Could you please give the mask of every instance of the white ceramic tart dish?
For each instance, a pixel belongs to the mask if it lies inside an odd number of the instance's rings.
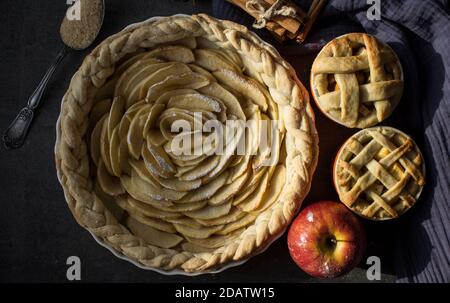
[[[385,43],[368,34],[362,33],[351,33],[335,38],[324,46],[317,56],[312,66],[310,84],[313,97],[320,110],[330,119],[349,128],[364,128],[374,126],[389,117],[401,99],[403,88],[403,73],[400,61],[394,51]]]
[[[408,135],[392,127],[374,127],[359,131],[347,140],[342,146],[338,152],[334,162],[333,173],[334,185],[342,202],[355,213],[367,219],[376,220],[387,220],[397,218],[413,206],[417,202],[425,184],[425,167],[423,157],[418,147]]]
[[[318,155],[318,139],[308,95],[291,66],[282,59],[276,50],[242,26],[203,15],[176,16],[153,19],[130,27],[105,40],[85,59],[73,78],[63,99],[57,132],[58,138],[55,149],[57,172],[69,206],[77,222],[113,251],[140,266],[164,273],[196,273],[213,272],[242,261],[263,249],[283,232],[292,219],[309,190]],[[203,149],[201,153],[178,154],[173,144],[179,134],[171,128],[176,121],[183,121],[188,125],[205,125],[211,120],[226,125],[230,121],[257,121],[247,128],[234,127],[215,137],[213,147],[221,137],[226,152],[217,154]],[[210,137],[203,134],[198,138],[193,131],[186,134],[203,143]],[[271,132],[261,127],[264,123],[273,126]],[[244,152],[239,151],[237,142],[244,142]],[[260,144],[262,138],[270,138],[269,145]],[[229,133],[240,140],[227,140]]]

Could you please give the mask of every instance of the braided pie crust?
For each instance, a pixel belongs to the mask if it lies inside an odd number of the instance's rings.
[[[296,76],[292,67],[279,56],[278,52],[244,27],[228,21],[217,20],[206,15],[163,17],[133,26],[108,38],[87,56],[73,78],[63,100],[58,128],[60,138],[55,149],[57,172],[70,208],[78,223],[120,254],[147,267],[167,271],[178,269],[188,272],[202,272],[222,267],[226,263],[243,259],[260,250],[283,231],[290,222],[309,190],[318,155],[318,138],[307,92]],[[166,143],[172,138],[166,126],[176,117],[192,121],[192,108],[203,112],[203,117],[221,120],[237,118],[280,121],[274,143],[277,162],[269,167],[260,167],[261,156],[200,156],[189,158],[177,158]]]

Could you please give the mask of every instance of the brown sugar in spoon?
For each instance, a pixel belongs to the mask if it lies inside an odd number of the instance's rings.
[[[105,5],[104,0],[77,0],[68,10],[62,22],[60,29],[60,35],[65,47],[63,47],[37,87],[30,97],[25,107],[21,109],[16,117],[4,133],[3,138],[4,145],[9,149],[18,148],[23,145],[30,126],[34,116],[34,112],[41,102],[44,93],[48,83],[59,64],[70,50],[82,50],[87,48],[93,43],[99,32],[103,22],[105,10]]]

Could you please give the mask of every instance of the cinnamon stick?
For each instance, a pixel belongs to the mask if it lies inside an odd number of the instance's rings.
[[[305,26],[304,27],[302,31],[300,31],[295,40],[301,43],[305,40],[312,26],[315,22],[322,9],[326,3],[326,0],[314,0],[309,10],[308,15]]]
[[[289,39],[296,39],[296,41],[302,43],[306,38],[312,26],[326,3],[326,0],[314,0],[309,9],[308,13],[306,13],[292,1],[289,0],[285,3],[296,10],[296,14],[295,18],[287,16],[276,16],[271,19],[266,21],[266,27],[278,42],[283,42]],[[229,2],[239,7],[247,13],[257,20],[261,17],[259,12],[249,11],[246,5],[249,0],[226,0]],[[264,8],[265,11],[270,8],[277,0],[264,0],[259,2]]]
[[[298,30],[302,24],[301,22],[293,18],[281,16],[273,17],[273,20],[267,20],[266,26],[270,31],[278,27],[274,24],[277,24],[284,29],[294,34],[298,33]],[[246,4],[247,0],[227,0],[230,2],[238,6],[252,16],[253,18],[257,19],[261,16],[252,12],[248,11]],[[297,9],[297,14],[301,17],[307,15],[300,8],[292,6]],[[264,2],[268,4],[264,9],[268,9],[276,0],[264,0]],[[278,34],[282,35],[281,31],[277,31]]]
[[[290,32],[295,34],[296,33],[297,33],[302,24],[303,23],[298,20],[290,17],[279,16],[277,16],[272,19],[279,24],[284,28]],[[294,8],[296,11],[297,16],[302,20],[306,17],[306,13],[300,8],[296,5],[290,1],[288,1],[288,5]],[[263,1],[270,5],[265,8],[267,9],[274,4],[276,0],[265,0]]]
[[[277,39],[284,36],[286,31],[286,29],[279,24],[273,21],[268,20],[270,21],[267,21],[266,26],[267,29],[275,34]],[[248,11],[246,7],[246,0],[226,0],[228,1],[235,5],[239,7],[247,13],[251,15],[251,16],[256,19],[260,17],[259,16],[255,14]]]

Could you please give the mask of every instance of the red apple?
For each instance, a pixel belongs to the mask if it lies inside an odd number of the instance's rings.
[[[313,204],[302,210],[291,226],[288,235],[288,244],[290,255],[298,266],[303,270],[312,276],[322,278],[332,278],[349,271],[359,263],[365,251],[366,241],[365,231],[359,219],[348,210],[343,204],[330,201],[322,201]]]

